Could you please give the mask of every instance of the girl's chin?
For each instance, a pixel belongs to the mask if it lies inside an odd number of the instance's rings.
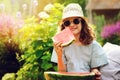
[[[77,33],[73,32],[73,35],[79,35],[79,33]]]

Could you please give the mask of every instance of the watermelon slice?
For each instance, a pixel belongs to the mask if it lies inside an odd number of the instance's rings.
[[[66,28],[59,33],[55,35],[52,39],[53,39],[53,42],[58,43],[58,42],[62,42],[62,46],[66,46],[73,42],[75,39],[75,38],[73,34],[70,30],[68,26],[67,28]]]
[[[62,72],[51,72],[47,71],[49,72],[44,72],[45,79],[48,80],[95,80],[95,74],[93,73],[76,73]]]

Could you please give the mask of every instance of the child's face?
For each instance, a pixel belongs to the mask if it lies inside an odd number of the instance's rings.
[[[69,18],[68,18],[63,21],[63,25],[66,27],[69,27],[73,34],[76,36],[80,34],[82,25],[81,24],[81,18],[77,17],[71,17]]]

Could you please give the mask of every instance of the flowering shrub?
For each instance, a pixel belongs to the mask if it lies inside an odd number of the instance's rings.
[[[20,46],[24,52],[25,53],[21,55],[22,59],[20,60],[24,62],[20,69],[16,74],[17,75],[16,80],[45,80],[44,75],[44,71],[53,71],[57,70],[57,68],[56,64],[51,62],[51,55],[53,48],[53,43],[52,38],[57,31],[58,25],[58,21],[60,20],[63,7],[64,6],[58,3],[54,3],[56,4],[53,4],[53,8],[49,11],[47,9],[49,16],[49,17],[44,16],[43,17],[44,13],[41,18],[39,15],[40,21],[40,23],[38,17],[30,17],[26,19],[25,18],[25,23],[23,27],[20,30],[20,36],[19,34],[20,40]]]
[[[119,21],[114,24],[104,26],[102,32],[101,31],[101,36],[105,39],[113,37],[115,35],[120,36],[120,21]]]
[[[10,39],[15,37],[13,36],[16,36],[18,32],[18,29],[23,25],[20,25],[24,23],[23,22],[19,20],[20,21],[13,19],[15,18],[9,15],[1,14],[0,17],[0,39],[2,40],[3,39],[7,39],[5,38]]]
[[[117,22],[113,24],[104,26],[102,31],[101,34],[101,35],[103,39],[103,43],[109,42],[115,44],[120,45],[119,41],[120,43],[120,21]]]

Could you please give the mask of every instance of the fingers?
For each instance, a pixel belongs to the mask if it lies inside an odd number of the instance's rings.
[[[60,42],[56,43],[53,43],[54,47],[55,50],[58,56],[60,55],[61,57],[62,53],[62,48],[64,47],[60,46],[63,44]]]
[[[95,76],[96,80],[101,80],[101,74],[99,70],[97,69],[92,69],[92,72],[96,73],[95,74]]]
[[[63,47],[62,46],[62,42],[57,42],[59,43],[54,43],[54,47],[57,48]]]
[[[95,74],[96,80],[101,80],[101,73],[97,73]]]

